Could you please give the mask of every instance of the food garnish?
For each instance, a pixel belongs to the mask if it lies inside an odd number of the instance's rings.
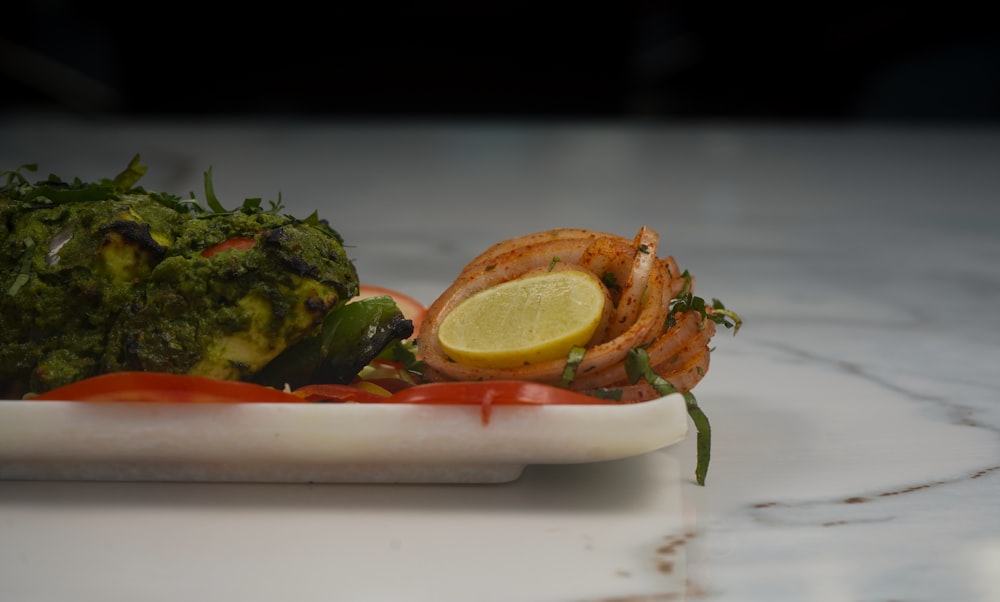
[[[425,367],[424,378],[433,381],[530,381],[561,387],[597,398],[625,402],[639,402],[681,392],[698,433],[697,481],[704,485],[710,459],[711,431],[709,421],[691,391],[709,371],[710,343],[718,325],[738,331],[742,323],[739,316],[714,299],[711,304],[694,295],[694,276],[680,269],[672,256],[658,257],[659,234],[644,225],[633,239],[603,232],[567,228],[537,232],[497,243],[472,260],[460,273],[452,285],[427,309],[418,341],[419,356]],[[556,317],[559,313],[531,313],[533,281],[541,273],[586,273],[602,290],[608,311],[586,343],[565,344],[556,358],[521,352],[503,336],[495,340],[503,349],[490,349],[504,360],[491,362],[457,352],[449,326],[453,315],[473,314],[479,324],[463,319],[463,326],[477,332],[500,332],[524,328],[544,333],[567,331]],[[596,303],[590,301],[591,312],[579,325],[596,316]],[[502,297],[496,292],[510,289],[521,294]],[[483,296],[490,300],[486,311],[481,310]]]
[[[559,228],[499,242],[468,264],[453,283],[428,309],[419,336],[419,351],[429,379],[441,381],[497,379],[560,383],[573,390],[593,393],[601,389],[616,389],[621,401],[642,401],[662,396],[645,378],[631,383],[626,368],[627,355],[634,349],[645,349],[651,369],[682,392],[691,390],[708,373],[709,343],[719,324],[737,331],[740,325],[731,312],[717,313],[712,305],[693,295],[694,277],[678,268],[673,256],[657,257],[659,235],[651,229],[643,226],[634,239],[588,230]],[[581,352],[582,357],[573,357],[573,370],[567,375],[567,356],[537,362],[531,358],[512,366],[478,366],[449,355],[442,344],[441,331],[451,314],[480,292],[536,273],[551,266],[555,257],[562,269],[586,270],[602,283],[611,302],[612,314]],[[491,317],[500,324],[505,317],[499,312]]]
[[[458,362],[481,367],[510,367],[541,361],[564,359],[573,348],[586,345],[602,325],[611,318],[610,299],[605,288],[595,276],[582,270],[563,269],[529,275],[487,288],[471,296],[444,317],[438,331],[439,342],[449,357]]]

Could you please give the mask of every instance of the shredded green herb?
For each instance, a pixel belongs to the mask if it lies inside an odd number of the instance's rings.
[[[682,275],[686,283],[679,294],[671,301],[669,313],[666,322],[667,327],[673,326],[676,322],[676,316],[687,311],[697,311],[703,320],[709,320],[728,329],[732,329],[734,336],[742,326],[742,320],[738,314],[726,308],[720,299],[713,298],[710,305],[701,297],[694,295],[691,289],[691,275],[686,269]]]
[[[592,395],[597,398],[615,401],[621,401],[623,391],[619,388],[611,388],[601,387],[592,391]]]
[[[36,172],[38,167],[37,164],[24,164],[13,170],[4,172],[6,182],[3,188],[5,190],[12,190],[17,186],[22,186],[30,184],[27,179],[21,172],[23,171]]]
[[[7,294],[11,296],[16,295],[25,284],[29,281],[31,273],[31,264],[35,241],[30,237],[24,238],[24,251],[19,264],[18,273],[11,285],[8,289]]]
[[[212,180],[212,169],[210,166],[204,173],[204,183],[206,202],[213,211],[217,213],[226,213],[226,209],[222,205],[215,194],[214,187]]]
[[[696,428],[697,434],[697,461],[695,473],[698,485],[705,485],[711,454],[711,427],[707,416],[699,406],[695,397],[690,391],[682,394],[685,400],[688,413]],[[626,372],[629,380],[633,385],[641,379],[645,379],[662,397],[679,392],[673,385],[652,370],[646,350],[641,348],[629,350],[626,360]]]
[[[585,347],[575,346],[570,351],[567,357],[566,365],[564,367],[560,382],[560,386],[568,388],[575,378],[576,371],[583,360],[585,356],[586,351]]]
[[[402,365],[405,370],[417,375],[422,375],[424,371],[424,363],[417,358],[416,351],[416,340],[395,340],[383,350],[379,357],[385,359],[396,362]]]
[[[601,281],[609,291],[617,291],[621,288],[617,281],[616,275],[612,272],[608,271],[602,275]]]
[[[37,172],[37,164],[25,164],[12,171],[0,172],[5,182],[0,190],[12,201],[25,208],[39,208],[55,206],[59,204],[123,199],[124,195],[141,194],[180,213],[193,214],[199,218],[208,218],[219,215],[240,212],[250,215],[261,213],[279,215],[285,209],[279,193],[277,201],[269,200],[266,209],[261,198],[247,198],[234,210],[227,210],[215,192],[211,166],[204,172],[203,177],[206,208],[200,204],[193,193],[188,200],[172,194],[146,190],[137,184],[149,169],[141,163],[141,155],[136,153],[125,169],[111,179],[105,178],[87,184],[76,177],[72,182],[67,182],[52,174],[45,181],[31,184],[23,172]],[[325,231],[340,243],[345,244],[340,234],[314,212],[309,217],[300,220],[288,215],[284,217]]]
[[[148,169],[146,166],[140,164],[140,155],[136,154],[125,169],[113,179],[113,184],[118,188],[122,190],[128,190],[134,187],[137,183],[146,173]]]

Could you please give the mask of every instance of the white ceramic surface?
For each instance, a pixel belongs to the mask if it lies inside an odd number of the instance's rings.
[[[1000,338],[1000,132],[994,130],[556,124],[354,124],[303,122],[109,123],[8,115],[0,120],[0,166],[39,162],[42,172],[89,179],[113,175],[137,151],[151,168],[142,184],[159,190],[200,192],[202,172],[212,166],[217,194],[230,205],[248,196],[282,199],[294,214],[318,209],[342,232],[365,282],[393,286],[429,303],[471,256],[500,239],[550,227],[579,226],[630,234],[646,223],[661,233],[664,248],[697,276],[697,293],[721,299],[746,319],[739,336],[718,335],[709,376],[695,391],[715,430],[713,458],[706,488],[694,484],[694,437],[666,449],[624,459],[590,464],[529,466],[518,481],[495,485],[344,485],[160,483],[0,482],[0,600],[510,600],[548,602],[615,600],[887,601],[1000,600]]]
[[[639,404],[570,406],[502,406],[492,407],[421,404],[228,404],[104,403],[0,401],[0,479],[59,480],[330,483],[501,483],[518,479],[526,465],[576,463],[616,460],[665,448],[683,440],[689,429],[685,399],[677,393]]]

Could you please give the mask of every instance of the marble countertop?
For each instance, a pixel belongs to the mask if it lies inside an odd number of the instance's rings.
[[[695,392],[714,425],[713,461],[705,488],[694,483],[695,438],[653,453],[597,464],[529,467],[516,483],[483,486],[52,482],[0,481],[0,598],[7,600],[509,600],[539,602],[708,600],[905,602],[1000,600],[1000,311],[1000,130],[740,125],[350,123],[332,122],[103,122],[11,115],[0,117],[0,167],[38,162],[41,172],[88,179],[114,176],[137,151],[149,167],[145,187],[174,192],[202,191],[202,173],[211,166],[216,191],[223,200],[279,196],[292,214],[317,210],[345,236],[363,281],[393,287],[430,303],[475,253],[504,238],[564,225],[633,235],[644,224],[661,232],[663,250],[696,275],[700,295],[720,298],[746,322],[737,336],[717,334],[711,369]]]

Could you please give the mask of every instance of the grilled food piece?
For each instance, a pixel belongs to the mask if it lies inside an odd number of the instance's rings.
[[[169,195],[147,191],[134,185],[145,170],[136,159],[119,177],[91,184],[53,179],[31,185],[20,171],[10,172],[0,190],[0,394],[9,399],[44,391],[105,371],[138,370],[194,374],[247,381],[286,348],[318,334],[324,319],[358,292],[358,278],[338,233],[314,216],[304,220],[280,214],[280,203],[263,210],[259,199],[249,199],[237,211],[225,211],[213,196],[210,171],[206,173],[206,194],[210,209]]]

